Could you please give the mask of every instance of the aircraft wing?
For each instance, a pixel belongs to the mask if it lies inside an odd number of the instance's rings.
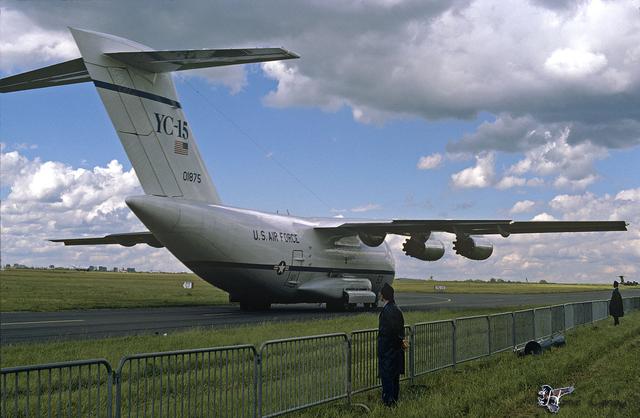
[[[130,247],[139,244],[145,244],[157,248],[162,248],[163,246],[155,237],[151,232],[145,232],[122,233],[118,234],[110,234],[103,237],[76,238],[66,239],[51,239],[50,242],[63,242],[66,246],[73,245],[95,245],[118,244],[126,247]]]
[[[432,232],[446,232],[458,235],[484,235],[499,234],[506,237],[512,234],[540,233],[579,232],[621,231],[627,231],[627,224],[623,221],[523,221],[501,220],[391,220],[376,222],[358,221],[341,223],[333,222],[316,226],[315,230],[328,233],[334,236],[346,236],[360,233],[376,235],[391,234],[403,235],[428,234]]]

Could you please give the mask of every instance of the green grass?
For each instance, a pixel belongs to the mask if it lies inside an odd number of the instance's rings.
[[[545,284],[533,283],[508,283],[468,281],[443,281],[423,280],[397,279],[394,283],[394,287],[397,292],[428,293],[436,293],[435,286],[446,286],[445,293],[464,293],[477,294],[481,293],[502,294],[521,294],[544,293],[579,292],[588,291],[610,290],[612,286],[605,284],[563,284],[549,283]]]
[[[640,404],[637,400],[637,389],[640,384],[640,311],[624,316],[621,327],[613,327],[610,320],[601,321],[593,325],[587,325],[567,333],[567,346],[550,351],[541,356],[520,358],[508,352],[429,374],[416,379],[417,386],[402,385],[400,402],[397,408],[390,410],[380,405],[378,389],[354,396],[354,402],[366,403],[373,412],[367,416],[358,408],[345,406],[343,401],[317,407],[290,415],[300,417],[437,417],[464,416],[484,417],[503,416],[517,417],[548,416],[548,412],[536,404],[537,391],[543,383],[556,387],[575,385],[576,391],[561,400],[561,415],[570,417],[601,416],[640,417]],[[120,356],[126,352],[152,351],[246,343],[258,343],[267,339],[350,330],[374,326],[377,319],[372,313],[332,319],[289,323],[284,327],[280,324],[269,324],[217,330],[181,332],[164,337],[134,337],[42,344],[24,344],[2,347],[2,367],[36,362],[95,357],[105,357],[115,366]],[[407,313],[407,323],[454,317],[451,311],[428,313]],[[465,316],[482,312],[467,311]]]
[[[87,272],[65,270],[33,270],[9,269],[0,271],[0,311],[51,311],[108,308],[122,308],[215,305],[228,303],[228,294],[207,283],[193,274]],[[606,290],[611,288],[607,285],[588,285],[505,283],[473,282],[446,282],[398,279],[394,284],[397,292],[434,293],[434,285],[445,285],[448,293],[499,293],[504,294],[527,293],[549,293]],[[182,289],[182,283],[188,280],[194,283],[193,289],[188,290]]]
[[[202,348],[242,344],[253,344],[258,347],[263,342],[268,340],[340,332],[348,333],[355,330],[378,327],[378,313],[363,313],[348,316],[330,317],[323,319],[303,321],[293,321],[284,323],[268,322],[259,324],[217,328],[170,332],[166,335],[150,335],[119,337],[99,339],[10,344],[0,346],[0,367],[6,367],[93,358],[105,358],[115,367],[123,356],[140,353]],[[447,319],[464,316],[478,315],[509,311],[511,308],[502,307],[491,309],[457,310],[444,310],[424,312],[404,312],[405,324],[410,324]]]
[[[227,304],[228,294],[207,283],[193,274],[89,272],[63,270],[23,270],[9,269],[0,272],[0,311],[52,311],[86,309],[185,306]],[[182,287],[183,281],[192,281],[194,286],[189,291]]]
[[[574,393],[563,397],[560,403],[560,415],[568,417],[640,417],[640,404],[637,391],[640,383],[640,312],[624,316],[621,327],[613,327],[611,320],[601,321],[593,325],[588,325],[566,334],[567,346],[555,349],[540,356],[520,358],[508,352],[485,359],[459,365],[456,369],[448,369],[418,378],[414,387],[404,383],[401,388],[401,400],[397,408],[390,410],[381,405],[379,389],[355,396],[354,402],[366,403],[373,412],[367,416],[357,408],[338,403],[318,407],[292,415],[298,417],[404,417],[449,417],[462,416],[485,417],[537,417],[550,416],[548,411],[537,405],[537,392],[542,384],[548,384],[555,388],[574,384],[576,389]]]

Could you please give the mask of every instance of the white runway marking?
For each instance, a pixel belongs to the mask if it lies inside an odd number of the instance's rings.
[[[42,324],[62,323],[83,322],[84,322],[84,320],[54,320],[50,321],[41,321],[23,322],[1,323],[0,326],[17,325],[21,325]]]
[[[430,296],[430,297],[438,299],[442,299],[441,300],[432,302],[421,302],[417,304],[405,304],[401,305],[401,307],[406,306],[404,307],[413,306],[420,306],[438,304],[448,303],[452,301],[452,299],[448,298],[441,297],[435,296]]]

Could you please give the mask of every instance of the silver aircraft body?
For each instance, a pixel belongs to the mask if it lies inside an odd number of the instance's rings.
[[[272,303],[318,302],[334,310],[362,304],[371,308],[377,304],[379,291],[383,284],[393,282],[395,273],[394,259],[385,239],[389,233],[406,236],[403,248],[405,255],[427,261],[436,261],[444,255],[444,245],[431,237],[431,232],[446,232],[455,235],[453,250],[458,254],[473,260],[483,260],[492,255],[493,246],[480,236],[531,233],[626,231],[625,221],[545,222],[518,222],[507,220],[371,220],[324,218],[303,218],[230,207],[223,205],[201,157],[190,126],[182,110],[170,73],[190,69],[298,58],[295,54],[280,48],[177,50],[158,51],[129,40],[106,34],[70,28],[81,54],[77,59],[5,78],[0,81],[0,93],[92,81],[97,90],[146,195],[127,197],[126,204],[149,230],[135,233],[114,233],[104,237],[59,239],[51,240],[69,245],[119,244],[125,246],[140,244],[166,248],[186,266],[207,282],[229,293],[231,301],[238,301],[243,309],[265,309]]]

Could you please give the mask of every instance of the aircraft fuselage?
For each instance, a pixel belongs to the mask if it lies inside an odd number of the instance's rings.
[[[314,229],[318,220],[253,211],[172,198],[151,196],[138,196],[127,199],[127,204],[154,235],[169,251],[201,278],[213,285],[228,292],[232,301],[264,303],[280,303],[345,301],[345,289],[377,294],[384,283],[392,283],[394,276],[394,260],[386,242],[377,247],[367,247],[356,236],[338,238]]]

